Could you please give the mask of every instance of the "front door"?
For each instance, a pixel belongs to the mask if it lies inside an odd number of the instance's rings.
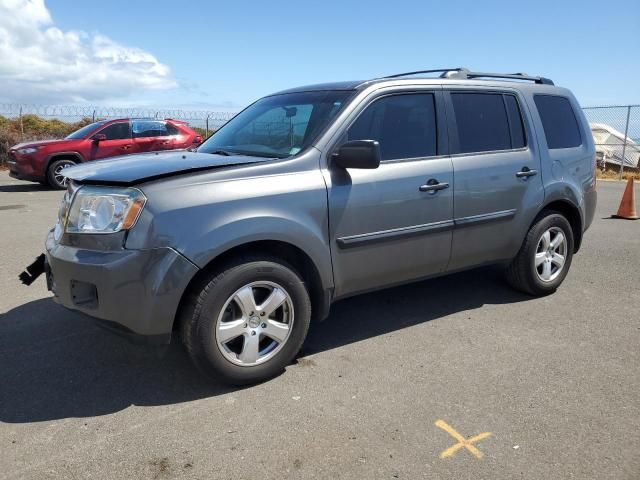
[[[91,139],[87,140],[92,142],[89,149],[89,159],[93,160],[129,154],[137,152],[131,137],[130,123],[127,121],[123,121],[110,124],[96,133],[105,135],[106,139],[98,141]]]
[[[513,258],[520,247],[524,236],[544,197],[537,143],[528,140],[534,138],[530,123],[522,113],[524,102],[515,92],[499,92],[481,89],[473,90],[462,89],[445,92],[449,120],[453,167],[455,180],[454,191],[454,213],[455,229],[453,235],[450,270],[454,270]]]
[[[344,169],[329,165],[329,210],[331,243],[336,297],[424,277],[441,272],[446,268],[450,254],[453,205],[453,181],[451,160],[446,154],[447,140],[441,91],[422,91],[396,93],[375,98],[365,107],[335,145],[336,148],[345,141],[363,139],[376,140],[380,143],[382,160],[379,168],[372,170]]]

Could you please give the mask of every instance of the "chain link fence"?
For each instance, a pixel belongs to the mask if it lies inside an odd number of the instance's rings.
[[[12,104],[0,103],[0,157],[14,144],[19,142],[65,135],[79,126],[101,119],[128,118],[139,118],[174,119],[184,121],[206,137],[234,116],[236,112],[170,109],[158,109],[126,107],[76,106],[29,104]],[[638,173],[640,169],[640,105],[626,105],[624,106],[603,106],[585,107],[583,110],[590,124],[596,146],[598,165],[603,172],[607,170],[618,172],[621,179],[625,170]],[[42,126],[36,122],[37,118],[50,121]],[[270,124],[265,124],[264,128],[269,129],[277,127]]]
[[[625,106],[600,106],[582,108],[590,125],[596,147],[598,166],[602,171],[611,170],[617,171],[622,179],[625,169],[636,174],[640,168],[640,105],[627,105]]]

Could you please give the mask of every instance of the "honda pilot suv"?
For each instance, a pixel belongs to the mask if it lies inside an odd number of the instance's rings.
[[[520,74],[500,75],[452,69],[404,74],[371,80],[323,84],[292,89],[261,98],[233,118],[194,152],[164,152],[77,166],[62,172],[70,181],[60,208],[58,222],[46,238],[46,261],[42,264],[56,302],[96,318],[115,329],[163,343],[178,335],[199,368],[232,384],[256,382],[278,374],[300,350],[311,322],[327,317],[331,303],[352,295],[490,264],[502,266],[512,287],[531,295],[550,295],[563,282],[593,218],[596,201],[595,150],[589,127],[574,96],[548,79]]]
[[[35,141],[16,145],[9,150],[9,159],[10,175],[14,178],[39,182],[60,189],[65,189],[66,179],[62,173],[63,169],[76,164],[115,156],[154,151],[191,148],[202,143],[202,137],[184,122],[172,120],[136,119],[116,119],[118,120],[99,121],[83,127],[61,140]]]

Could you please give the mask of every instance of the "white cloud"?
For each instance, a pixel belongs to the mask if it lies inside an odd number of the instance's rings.
[[[171,74],[169,67],[159,62],[152,54],[141,49],[122,45],[101,34],[90,35],[82,31],[63,31],[54,26],[52,18],[43,0],[0,0],[0,102],[64,103],[71,102],[88,102],[127,97],[134,93],[177,87],[177,83]]]

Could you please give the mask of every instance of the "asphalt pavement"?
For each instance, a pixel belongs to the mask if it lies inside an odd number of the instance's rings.
[[[46,231],[54,223],[61,193],[31,183],[15,181],[0,171],[1,268],[0,287],[0,479],[116,478],[273,479],[299,478],[320,479],[639,479],[640,471],[640,222],[609,219],[617,208],[625,184],[600,181],[597,215],[562,287],[550,297],[532,298],[510,290],[494,268],[485,268],[348,299],[335,304],[328,320],[313,327],[299,360],[273,381],[241,389],[225,387],[196,373],[178,344],[161,348],[136,346],[95,326],[92,321],[53,303],[42,278],[29,288],[18,283],[17,274],[41,252]]]

